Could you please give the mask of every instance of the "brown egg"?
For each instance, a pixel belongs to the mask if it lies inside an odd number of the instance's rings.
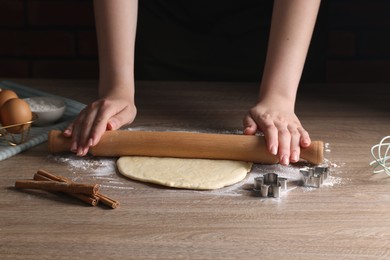
[[[14,98],[18,98],[17,94],[14,91],[6,89],[2,89],[4,90],[0,91],[0,109],[1,107],[4,103],[10,99]]]
[[[32,120],[32,113],[29,106],[27,102],[21,99],[17,98],[13,98],[5,102],[0,108],[0,114],[1,122],[4,127],[12,125],[25,123]],[[29,127],[30,123],[29,124],[25,124],[8,128],[6,128],[7,132],[14,133],[16,134],[21,132]]]

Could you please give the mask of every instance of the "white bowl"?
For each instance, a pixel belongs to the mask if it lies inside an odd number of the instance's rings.
[[[32,97],[24,99],[29,105],[31,110],[36,116],[33,122],[33,125],[40,126],[52,124],[62,118],[66,108],[64,100],[59,98],[49,97]]]

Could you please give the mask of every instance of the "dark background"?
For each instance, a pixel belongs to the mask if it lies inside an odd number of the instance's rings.
[[[140,0],[136,49],[136,80],[204,80],[227,81],[260,81],[263,66],[273,0],[265,0],[207,0],[190,1],[180,0]],[[88,0],[0,0],[0,77],[96,79],[98,74],[97,51],[92,2]],[[390,82],[390,0],[323,0],[321,7],[302,81],[307,82]]]

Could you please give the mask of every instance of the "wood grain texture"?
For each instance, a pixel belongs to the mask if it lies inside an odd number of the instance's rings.
[[[227,134],[218,134],[187,132],[169,131],[134,131],[112,130],[104,133],[98,144],[89,149],[89,153],[95,156],[109,157],[134,156],[168,157],[181,158],[218,159],[228,160],[247,161],[256,163],[271,164],[278,163],[278,158],[270,153],[266,146],[266,140],[264,136]],[[72,139],[63,136],[62,132],[58,130],[51,130],[48,135],[48,149],[50,153],[58,153],[67,152],[70,150]],[[311,145],[301,150],[300,155],[301,158],[312,164],[321,164],[324,160],[323,154],[324,150],[324,145],[322,141],[316,141],[312,140]]]
[[[231,195],[168,189],[126,180],[114,174],[112,179],[98,178],[91,173],[94,169],[72,169],[67,164],[56,161],[48,154],[46,144],[40,145],[0,163],[0,259],[220,259],[390,259],[390,178],[385,175],[373,175],[369,163],[371,159],[370,148],[384,136],[390,134],[390,122],[389,87],[385,85],[309,85],[299,92],[296,111],[312,138],[322,140],[330,145],[326,158],[335,165],[333,175],[342,178],[342,184],[311,190],[297,187],[278,199],[261,199],[248,193]],[[168,128],[210,131],[235,131],[241,128],[242,117],[255,100],[257,91],[256,84],[221,83],[137,82],[137,103],[139,113],[133,127],[163,130]],[[16,179],[30,179],[38,169],[44,169],[71,179],[82,178],[84,183],[98,183],[102,185],[101,191],[121,201],[121,206],[113,211],[103,207],[91,207],[67,196],[37,191],[20,191],[12,188]],[[96,81],[16,80],[21,83],[89,103],[96,97]],[[127,188],[117,188],[112,182],[126,182]]]

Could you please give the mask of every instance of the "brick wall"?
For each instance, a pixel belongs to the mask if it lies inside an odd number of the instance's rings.
[[[92,4],[92,0],[0,0],[0,77],[66,78],[97,78],[98,72],[96,42]],[[317,61],[324,66],[318,66],[322,71],[318,72],[318,81],[339,82],[390,82],[390,0],[324,0],[321,9],[321,14],[326,20],[325,26],[321,26],[316,33],[326,37],[326,46],[327,54]],[[317,57],[310,57],[315,61]]]
[[[0,77],[64,78],[96,78],[98,74],[96,47],[92,1],[83,0],[0,0],[1,13],[0,18]]]

